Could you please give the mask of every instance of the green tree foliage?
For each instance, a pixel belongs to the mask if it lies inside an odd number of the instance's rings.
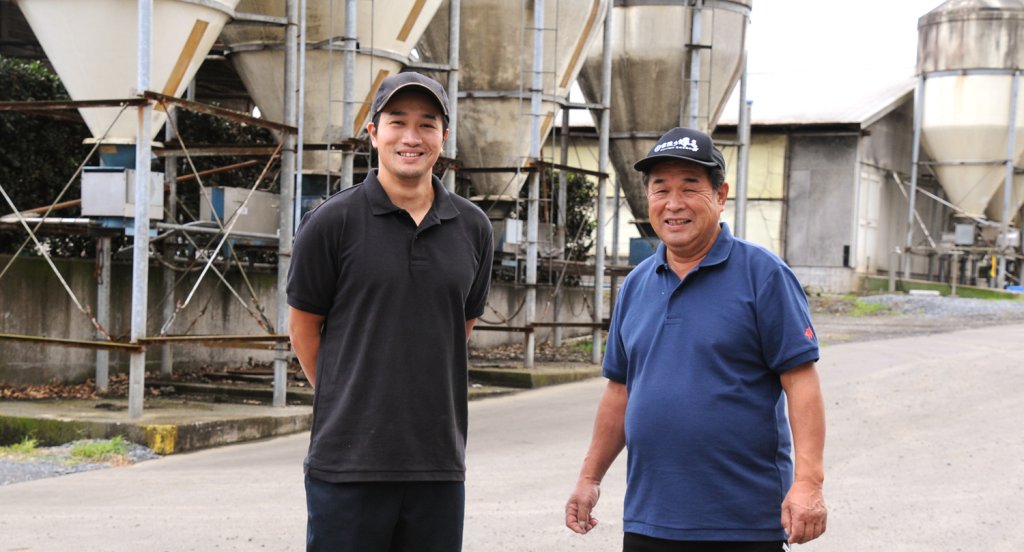
[[[597,184],[580,174],[571,173],[567,175],[567,191],[566,244],[566,260],[581,261],[587,260],[590,251],[594,244],[594,232],[597,226],[596,213]],[[553,182],[557,183],[557,173],[550,177]]]
[[[27,112],[1,111],[0,116],[0,182],[19,210],[51,205],[90,149],[82,141],[91,135],[75,111]],[[26,61],[0,57],[0,101],[22,101],[67,100],[68,96],[56,75],[39,61]],[[80,236],[55,235],[46,240],[53,253],[62,256],[82,256],[93,251],[90,241]],[[22,229],[0,229],[0,253],[13,253],[27,236]],[[68,200],[80,197],[79,183],[75,182],[62,199]],[[78,208],[62,210],[57,216],[73,217],[79,214]],[[0,201],[0,216],[13,212],[6,201]],[[26,248],[26,254],[32,254],[33,248]]]

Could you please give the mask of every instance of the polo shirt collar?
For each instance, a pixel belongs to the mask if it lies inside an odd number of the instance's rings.
[[[371,206],[371,212],[375,215],[381,215],[395,212],[401,210],[390,199],[377,178],[377,169],[372,169],[367,175],[362,186],[366,186],[366,194]],[[459,212],[453,201],[450,193],[436,176],[432,176],[432,185],[434,193],[434,198],[430,213],[435,213],[440,220],[448,220],[457,217]]]
[[[736,240],[732,235],[727,222],[720,222],[720,231],[712,247],[704,258],[699,264],[698,268],[720,264],[726,261]],[[662,273],[670,269],[667,262],[667,249],[664,243],[660,241],[656,251],[657,259],[660,261],[653,267],[658,273]]]

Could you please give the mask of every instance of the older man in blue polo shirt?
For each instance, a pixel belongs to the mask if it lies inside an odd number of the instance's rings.
[[[808,542],[825,532],[827,514],[823,496],[824,407],[815,365],[819,352],[803,288],[782,260],[759,246],[734,238],[720,218],[728,195],[724,158],[706,133],[677,127],[667,132],[634,168],[642,172],[652,226],[662,241],[655,254],[638,265],[624,281],[611,322],[603,371],[609,382],[599,405],[592,441],[577,483],[566,506],[566,526],[578,533],[586,533],[598,523],[591,514],[598,500],[600,481],[622,448],[628,449],[623,548],[625,552],[712,551],[759,552],[788,550],[789,544]]]
[[[440,83],[412,71],[385,78],[376,93],[367,129],[380,163],[362,183],[332,196],[304,217],[295,239],[288,289],[291,343],[306,376],[315,388],[311,441],[305,462],[308,551],[355,552],[456,552],[461,549],[464,507],[465,448],[467,433],[467,341],[476,319],[484,312],[492,260],[492,228],[485,214],[469,201],[445,190],[432,171],[448,133],[448,98]]]

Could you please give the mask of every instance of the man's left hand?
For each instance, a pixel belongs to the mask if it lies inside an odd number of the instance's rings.
[[[782,524],[785,531],[788,535],[788,542],[792,544],[802,544],[810,541],[822,535],[826,531],[827,509],[825,504],[821,484],[804,481],[796,481],[792,486],[782,504]]]

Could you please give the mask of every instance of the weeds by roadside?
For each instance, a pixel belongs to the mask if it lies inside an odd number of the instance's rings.
[[[0,457],[23,457],[30,456],[35,453],[38,447],[38,442],[34,437],[26,436],[18,443],[6,446],[0,446]]]

